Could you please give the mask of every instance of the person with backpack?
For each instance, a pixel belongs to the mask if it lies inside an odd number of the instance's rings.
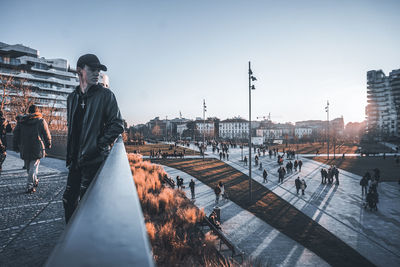
[[[20,152],[20,156],[24,161],[27,168],[28,175],[27,184],[27,193],[32,193],[36,192],[36,187],[38,187],[39,180],[38,175],[38,170],[41,158],[45,157],[46,153],[46,149],[51,149],[51,137],[47,122],[43,118],[36,105],[31,105],[28,110],[29,114],[25,116],[23,120],[20,121],[20,127],[14,131],[14,137],[17,141],[17,148]]]

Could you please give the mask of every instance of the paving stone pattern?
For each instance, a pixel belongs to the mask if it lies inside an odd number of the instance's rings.
[[[23,162],[15,152],[7,151],[8,154],[0,176],[0,266],[42,266],[46,261],[65,227],[62,200],[62,195],[66,184],[67,170],[64,166],[65,162],[59,160],[48,158],[42,159],[39,169],[39,185],[35,194],[26,194],[27,171],[22,169]]]

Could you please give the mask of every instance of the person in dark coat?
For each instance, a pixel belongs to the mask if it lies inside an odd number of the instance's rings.
[[[325,172],[323,167],[320,171],[321,173],[321,184],[325,183],[324,182]]]
[[[304,178],[300,180],[302,181],[301,182],[300,187],[302,191],[302,195],[305,195],[305,190],[307,186],[306,182],[305,182]]]
[[[215,186],[214,191],[214,192],[216,196],[216,198],[215,203],[218,204],[219,202],[219,200],[221,192],[221,188],[219,186],[220,185]]]
[[[335,165],[334,170],[334,175],[336,182],[337,185],[339,185],[339,172],[338,167],[337,169]]]
[[[268,182],[267,177],[268,177],[268,173],[267,173],[266,169],[264,169],[263,174],[263,183],[264,183]]]
[[[360,181],[360,185],[362,188],[362,196],[364,196],[364,194],[367,195],[367,191],[368,181],[367,175],[365,174]]]
[[[299,175],[295,180],[296,193],[299,194],[299,191],[301,187],[301,183]]]
[[[286,173],[286,169],[285,171],[284,167],[280,167],[278,170],[278,183],[281,182],[279,183],[283,183],[283,180]]]
[[[298,162],[299,172],[301,172],[301,169],[303,164],[302,160],[299,160]]]
[[[45,149],[51,148],[51,136],[48,127],[47,122],[43,119],[42,114],[38,112],[38,107],[32,104],[29,108],[29,114],[23,117],[20,122],[20,127],[14,130],[14,137],[17,141],[17,148],[20,152],[20,156],[25,162],[25,166],[27,166],[28,177],[27,186],[27,192],[31,193],[35,192],[39,182],[37,174],[41,158],[45,157]]]
[[[7,152],[6,154],[7,146],[7,141],[6,134],[7,132],[11,132],[11,127],[8,121],[4,118],[3,113],[0,109],[0,171],[2,170],[2,166],[6,158]]]
[[[195,198],[195,183],[193,179],[192,178],[189,184],[189,185],[191,192],[191,199],[194,200]]]

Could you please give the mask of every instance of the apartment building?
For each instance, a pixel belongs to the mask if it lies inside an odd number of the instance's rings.
[[[68,60],[60,58],[52,59],[48,59],[39,56],[39,51],[20,44],[10,45],[0,41],[0,81],[7,91],[5,100],[6,104],[4,110],[15,117],[18,103],[15,99],[26,97],[24,94],[28,93],[30,97],[34,99],[35,104],[42,108],[42,110],[51,109],[55,118],[53,124],[60,124],[65,123],[66,117],[66,102],[68,94],[72,92],[79,83],[76,71],[70,68]],[[10,79],[11,77],[12,82],[7,83]]]
[[[399,116],[400,94],[400,69],[398,70],[393,70],[387,77],[382,70],[372,70],[367,72],[367,95],[366,120],[367,123],[366,128],[367,132],[376,136],[399,136]]]

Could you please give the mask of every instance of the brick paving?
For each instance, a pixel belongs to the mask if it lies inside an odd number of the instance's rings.
[[[64,161],[48,158],[43,159],[39,167],[39,186],[35,194],[29,194],[25,193],[27,176],[26,170],[22,170],[23,162],[15,152],[7,151],[8,155],[3,166],[3,170],[0,175],[0,266],[40,266],[45,263],[65,227],[62,203],[62,195],[66,184],[67,170],[64,166]]]

